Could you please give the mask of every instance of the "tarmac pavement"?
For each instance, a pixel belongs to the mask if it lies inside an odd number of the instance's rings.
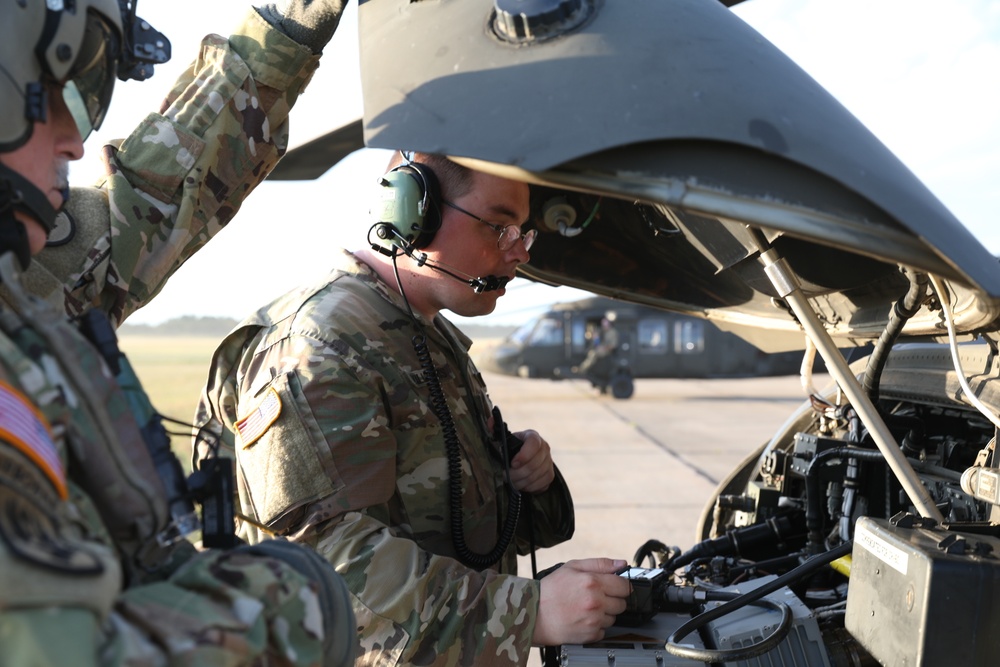
[[[512,431],[534,428],[549,442],[556,463],[571,488],[576,509],[576,533],[569,542],[536,553],[538,570],[572,559],[602,556],[632,561],[637,548],[651,538],[686,550],[694,544],[699,516],[720,481],[757,446],[768,440],[806,398],[797,375],[768,378],[637,380],[633,397],[622,401],[599,393],[583,380],[527,379],[484,373],[491,397]],[[519,574],[531,577],[531,559],[520,558]],[[829,382],[827,374],[814,377],[814,386],[822,388]],[[541,663],[534,650],[529,665]]]
[[[600,394],[583,380],[524,379],[488,373],[484,375],[492,398],[512,431],[534,428],[549,442],[556,463],[571,488],[576,509],[576,535],[568,543],[537,553],[538,569],[574,558],[602,556],[631,560],[638,547],[651,538],[686,549],[693,544],[699,516],[719,482],[756,447],[770,438],[805,398],[796,375],[770,378],[637,380],[634,397],[622,401]],[[523,558],[521,574],[530,574],[530,562]],[[817,387],[827,383],[825,375],[816,377]]]

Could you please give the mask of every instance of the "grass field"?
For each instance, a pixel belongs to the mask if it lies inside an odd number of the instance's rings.
[[[206,379],[211,356],[222,337],[132,336],[122,335],[119,342],[122,350],[127,356],[155,408],[161,415],[187,423],[191,421]],[[186,470],[190,463],[190,440],[189,429],[168,422],[164,424],[171,435],[172,445]]]

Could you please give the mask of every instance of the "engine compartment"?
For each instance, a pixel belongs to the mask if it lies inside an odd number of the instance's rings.
[[[935,344],[899,345],[889,354],[871,396],[879,414],[944,521],[920,517],[862,420],[841,391],[812,396],[771,440],[763,445],[720,485],[703,514],[699,542],[685,551],[652,538],[636,550],[632,566],[622,573],[634,584],[630,607],[603,642],[585,646],[562,646],[549,665],[675,665],[696,664],[873,666],[878,665],[991,664],[1000,640],[991,629],[1000,619],[1000,602],[995,613],[992,601],[1000,592],[1000,532],[989,488],[963,488],[963,473],[994,470],[995,423],[962,398],[948,345]],[[963,367],[977,371],[968,381],[990,409],[996,410],[997,354],[991,342],[959,346]],[[851,366],[860,375],[865,363]]]

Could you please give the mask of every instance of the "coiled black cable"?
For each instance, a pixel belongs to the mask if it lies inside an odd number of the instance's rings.
[[[711,612],[705,612],[685,623],[668,638],[665,647],[668,652],[676,656],[709,663],[744,661],[773,650],[787,635],[791,627],[792,615],[790,608],[785,603],[768,600],[756,600],[748,604],[765,607],[780,612],[782,616],[774,631],[759,642],[748,646],[731,649],[701,649],[675,643],[682,638],[711,619],[701,619]],[[737,594],[725,597],[720,593],[715,593],[715,599],[737,600],[741,597]],[[710,611],[721,608],[726,605],[721,605]]]
[[[489,567],[500,560],[512,541],[516,528],[521,506],[521,495],[512,489],[512,495],[501,533],[495,546],[487,555],[474,552],[466,544],[462,519],[461,450],[453,418],[447,404],[438,375],[423,335],[419,334],[412,338],[413,347],[421,366],[430,395],[430,407],[441,423],[448,461],[450,522],[452,541],[458,557],[464,564],[481,569]]]
[[[428,388],[430,408],[441,423],[448,461],[447,466],[449,478],[449,508],[452,542],[459,560],[470,567],[485,569],[499,561],[509,546],[514,536],[521,508],[521,495],[511,487],[511,499],[500,535],[494,548],[487,554],[474,553],[466,544],[462,519],[461,450],[456,428],[424,335],[422,326],[415,316],[400,279],[397,260],[400,253],[411,255],[413,249],[411,244],[390,225],[374,225],[369,231],[369,239],[372,249],[391,258],[393,271],[399,292],[406,306],[411,320],[418,333],[412,337],[411,341]],[[378,238],[387,238],[384,234],[394,236],[403,246],[388,249],[371,242],[371,234],[379,228]],[[509,466],[509,459],[503,462]]]

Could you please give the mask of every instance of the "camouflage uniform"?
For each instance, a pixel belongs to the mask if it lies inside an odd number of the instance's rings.
[[[107,174],[96,188],[74,188],[67,208],[68,218],[61,215],[48,247],[34,259],[25,276],[29,290],[76,316],[93,305],[106,311],[117,324],[154,297],[176,270],[234,217],[244,199],[266,178],[288,146],[288,112],[319,65],[319,57],[284,35],[251,10],[243,24],[229,40],[213,34],[205,38],[198,60],[177,81],[157,113],[148,115],[127,140],[102,148]],[[67,242],[62,240],[72,227],[76,234]]]
[[[527,523],[522,517],[514,542],[496,566],[479,572],[458,562],[449,529],[448,469],[441,424],[428,405],[429,393],[421,363],[410,340],[416,332],[403,299],[366,265],[347,252],[323,281],[287,294],[242,323],[218,347],[197,421],[227,437],[238,464],[238,488],[242,512],[271,531],[310,545],[336,566],[350,588],[361,634],[361,656],[356,664],[525,665],[538,609],[539,582],[515,576],[517,552],[527,553]],[[430,353],[454,421],[461,448],[462,516],[466,542],[472,551],[483,554],[493,550],[510,499],[492,430],[491,404],[483,380],[468,356],[469,340],[439,315],[433,323],[422,320]],[[548,491],[532,497],[535,546],[550,546],[570,538],[574,525],[572,499],[559,473]],[[244,522],[240,534],[252,543],[266,536],[259,528]]]
[[[156,538],[169,522],[165,493],[147,453],[127,401],[95,349],[66,318],[96,305],[119,322],[155,295],[172,272],[233,217],[243,198],[263,179],[287,144],[286,114],[317,65],[317,57],[273,29],[253,11],[231,40],[206,37],[200,58],[179,81],[164,104],[164,115],[151,115],[125,142],[105,150],[109,173],[100,189],[75,190],[70,215],[76,218],[76,234],[60,247],[49,247],[36,258],[25,284],[49,304],[26,295],[12,252],[0,256],[3,275],[0,340],[0,665],[225,665],[248,664],[323,665],[351,663],[356,637],[345,589],[328,564],[307,550],[276,540],[260,546],[198,553],[184,540],[163,547]]]

